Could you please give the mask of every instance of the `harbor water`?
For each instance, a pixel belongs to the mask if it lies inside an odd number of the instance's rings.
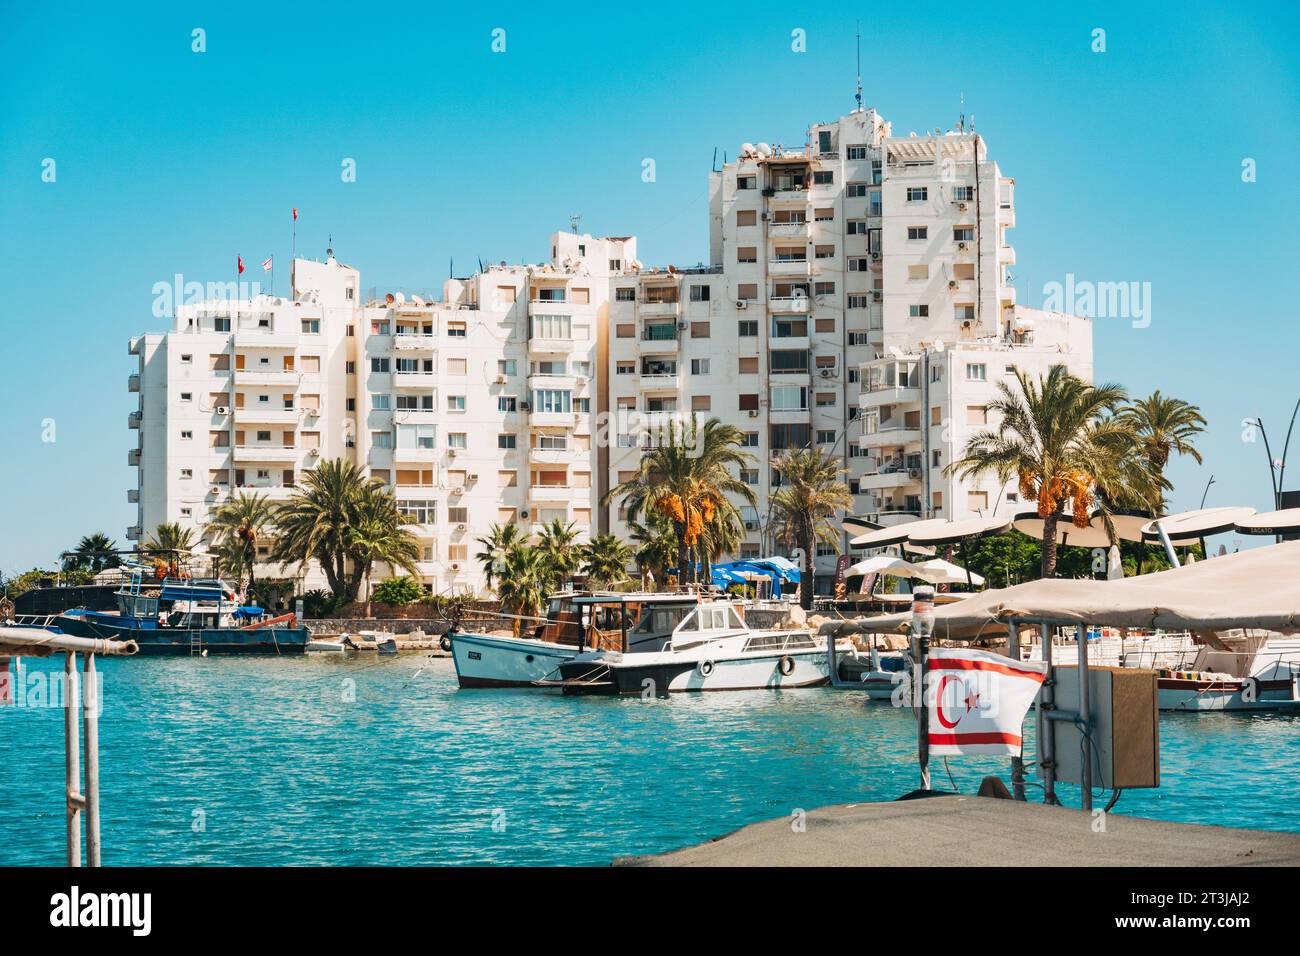
[[[469,864],[602,865],[621,855],[661,852],[714,838],[746,824],[835,803],[891,800],[916,787],[915,728],[909,712],[834,690],[676,695],[666,700],[566,698],[550,690],[458,690],[450,660],[403,654],[392,658],[167,658],[102,660],[101,805],[105,865],[414,865]],[[1175,821],[1300,832],[1300,718],[1296,717],[1162,714],[1162,787],[1124,793],[1114,812]],[[64,858],[63,712],[51,703],[62,668],[62,655],[26,661],[14,684],[15,706],[0,707],[0,865],[60,865]],[[1007,775],[1007,758],[940,759],[932,764],[935,787],[973,792],[984,774]],[[1078,789],[1061,786],[1062,800],[1077,807]]]

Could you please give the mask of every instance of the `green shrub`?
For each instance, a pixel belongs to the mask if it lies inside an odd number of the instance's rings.
[[[403,605],[422,600],[427,596],[423,587],[409,576],[398,576],[385,579],[377,583],[373,590],[372,601],[393,605]]]

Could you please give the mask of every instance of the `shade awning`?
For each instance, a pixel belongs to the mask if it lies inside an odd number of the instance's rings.
[[[1235,529],[1241,533],[1255,535],[1274,535],[1300,532],[1300,508],[1290,508],[1269,512],[1256,514],[1236,522]]]
[[[1073,579],[1045,579],[978,593],[959,602],[935,608],[935,636],[942,638],[972,638],[1002,631],[1008,618],[1055,623],[1197,631],[1217,631],[1244,628],[1300,633],[1300,540],[1257,548],[1156,573],[1113,580]],[[825,624],[823,630],[841,628],[839,633],[902,632],[911,620],[908,613]]]
[[[1159,533],[1156,527],[1157,522],[1162,526],[1172,542],[1186,542],[1235,529],[1238,522],[1244,521],[1256,513],[1253,507],[1220,507],[1184,512],[1147,522],[1142,525],[1141,532],[1146,541],[1159,540]]]

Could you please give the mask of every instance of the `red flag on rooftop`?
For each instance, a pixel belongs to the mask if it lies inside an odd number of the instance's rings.
[[[242,256],[237,256],[237,274],[242,275],[245,268],[243,263]]]
[[[295,206],[292,211],[293,219],[295,222],[298,217],[298,210]]]

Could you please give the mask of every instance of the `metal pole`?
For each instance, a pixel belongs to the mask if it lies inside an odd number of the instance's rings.
[[[1082,808],[1086,813],[1092,810],[1092,752],[1089,689],[1087,634],[1085,625],[1078,625],[1076,629],[1078,652],[1079,704],[1079,717],[1082,724],[1082,753],[1083,757],[1081,783],[1082,791]]]
[[[1165,549],[1168,558],[1174,568],[1180,567],[1180,565],[1175,549],[1169,536],[1161,521],[1157,521],[1154,526]]]
[[[69,651],[65,653],[64,696],[65,718],[65,778],[67,867],[81,867],[81,808],[84,802],[80,792],[80,752],[77,719],[77,708],[78,704],[76,658],[75,652]]]
[[[86,655],[84,668],[83,701],[83,719],[85,760],[86,862],[89,867],[101,866],[100,855],[99,775],[98,729],[99,691],[94,653]]]
[[[1011,775],[1013,796],[1016,800],[1025,801],[1026,797],[1025,791],[1023,755],[1019,755],[1011,757]],[[1020,639],[1018,622],[1013,618],[1008,621],[1008,656],[1014,661],[1020,662]]]
[[[1054,729],[1044,717],[1045,712],[1054,709],[1054,691],[1055,677],[1052,659],[1053,649],[1051,641],[1051,626],[1044,622],[1040,626],[1041,656],[1047,667],[1046,676],[1040,692],[1038,732],[1038,743],[1043,774],[1044,792],[1044,803],[1054,805],[1058,802],[1055,793],[1056,769],[1054,747]]]
[[[925,695],[925,688],[930,637],[934,627],[934,591],[931,586],[914,589],[911,627],[914,644],[913,700],[917,716],[918,738],[918,757],[922,790],[930,791],[928,732],[929,726],[927,701]]]

